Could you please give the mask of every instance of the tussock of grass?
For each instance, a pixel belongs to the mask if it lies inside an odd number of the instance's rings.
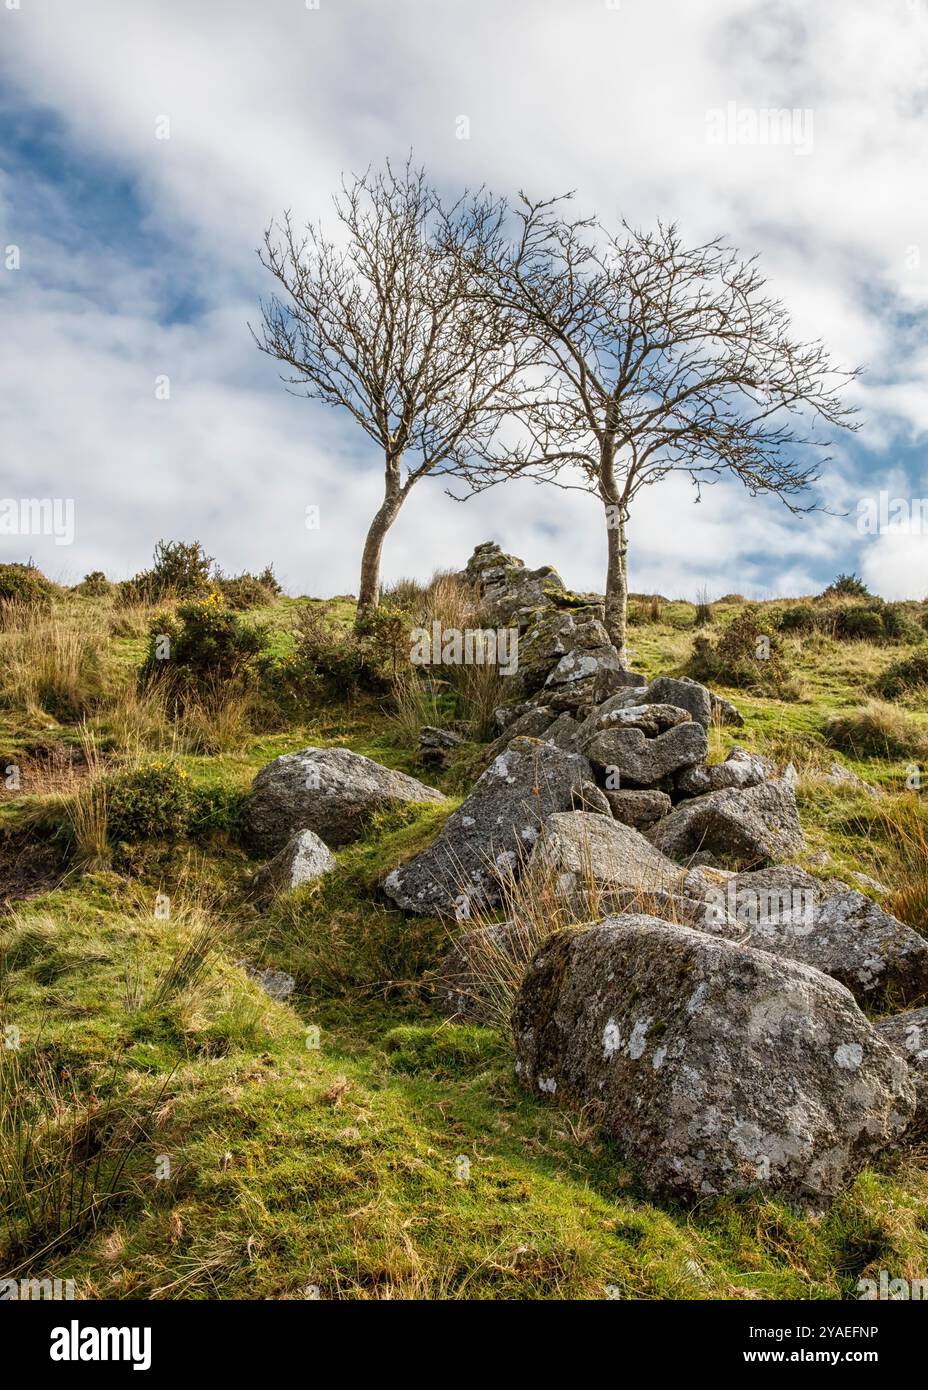
[[[834,747],[857,758],[912,759],[928,757],[928,726],[887,702],[873,700],[861,708],[834,716],[825,723],[824,733],[826,740]]]

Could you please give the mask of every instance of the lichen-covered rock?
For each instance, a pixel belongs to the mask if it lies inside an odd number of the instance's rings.
[[[610,643],[596,647],[575,649],[562,656],[555,667],[550,671],[545,681],[546,698],[563,694],[563,687],[574,686],[581,682],[592,691],[603,689],[606,694],[613,676],[619,675],[624,683],[626,672],[615,648]]]
[[[650,683],[644,695],[640,697],[642,703],[671,705],[688,711],[693,720],[708,729],[712,716],[712,696],[706,687],[689,678],[658,677]]]
[[[426,914],[453,915],[460,919],[468,917],[471,907],[491,905],[499,900],[499,875],[518,874],[536,842],[542,821],[554,812],[569,809],[574,788],[592,775],[587,759],[534,739],[518,738],[482,773],[469,797],[448,820],[434,843],[425,851],[391,873],[384,882],[385,893],[404,910]]]
[[[510,701],[523,700],[545,689],[538,703],[549,703],[558,686],[575,684],[586,653],[595,653],[588,664],[587,676],[593,676],[600,668],[599,655],[610,650],[607,631],[600,621],[588,612],[548,608],[538,609],[532,616],[518,646],[518,669],[507,681]],[[569,658],[558,679],[549,690],[545,684],[564,658]]]
[[[631,889],[637,892],[671,892],[681,889],[686,875],[684,870],[660,853],[636,829],[604,816],[582,811],[551,814],[545,819],[543,833],[532,852],[530,865],[543,866],[556,872],[559,888],[565,896],[581,898],[589,887]]]
[[[579,751],[578,743],[580,724],[571,714],[565,711],[559,714],[543,731],[539,736],[545,740],[566,751]]]
[[[827,884],[791,865],[735,875],[722,888],[706,893],[706,926],[763,950],[810,965],[842,982],[866,1008],[902,1007],[928,998],[928,941],[864,895],[844,884]]]
[[[571,801],[572,809],[603,815],[611,820],[612,814],[610,803],[605,793],[591,780],[584,780],[575,787],[572,793]]]
[[[647,832],[652,843],[666,855],[681,862],[688,861],[698,854],[708,854],[719,861],[743,868],[759,867],[789,858],[805,849],[805,841],[799,820],[793,783],[785,777],[744,789],[722,789],[682,803]],[[693,726],[682,725],[662,737],[667,738]]]
[[[375,812],[403,803],[447,800],[442,793],[412,778],[345,749],[313,747],[277,758],[260,770],[255,778],[245,806],[246,836],[251,847],[264,854],[273,854],[283,847],[295,832],[305,829],[313,830],[329,847],[336,848],[358,837]]]
[[[906,1011],[880,1020],[874,1025],[877,1032],[907,1062],[916,1092],[916,1112],[905,1137],[907,1143],[924,1143],[928,1138],[928,1008],[920,1008]]]
[[[615,707],[600,717],[599,726],[601,730],[634,728],[639,729],[649,738],[654,738],[679,724],[691,722],[690,712],[671,705],[646,703]]]
[[[336,868],[338,862],[327,846],[315,832],[305,829],[296,833],[261,872],[258,877],[259,888],[270,895],[291,891],[320,878]]]
[[[646,689],[643,678],[632,672],[627,672],[628,677],[634,677],[634,681],[624,686],[593,707],[580,725],[579,742],[581,747],[589,743],[596,734],[610,727],[614,713],[631,707]]]
[[[775,778],[777,774],[776,765],[769,759],[736,746],[732,748],[723,762],[711,766],[697,765],[685,770],[676,777],[675,786],[678,793],[688,797],[700,796],[712,791],[734,788],[747,788]]]
[[[494,711],[494,724],[497,730],[508,739],[519,736],[535,737],[541,734],[555,717],[555,712],[547,707],[529,701],[499,706]]]
[[[589,927],[558,932],[537,950],[522,984],[513,1014],[518,1076],[537,1095],[600,1106],[604,1125],[650,1189],[691,1199],[757,1188],[817,1204],[834,1196],[872,1159],[903,1135],[915,1110],[915,1090],[904,1063],[872,1028],[847,989],[812,968],[649,917],[619,916]]]
[[[573,593],[567,589],[558,573],[549,565],[533,570],[527,569],[520,558],[504,553],[496,542],[486,542],[476,547],[461,576],[465,582],[475,586],[493,620],[507,624],[517,619],[523,629],[536,609],[547,607],[566,609],[587,609],[602,620],[603,600],[595,595]]]
[[[618,777],[618,790],[626,786],[642,788],[653,787],[683,768],[705,760],[708,749],[706,732],[702,725],[688,720],[651,739],[639,728],[610,727],[596,734],[583,749],[593,764],[613,778]]]
[[[645,830],[672,811],[672,803],[670,797],[662,791],[651,789],[619,789],[605,793],[615,819],[638,830]]]
[[[548,707],[530,705],[522,709],[513,720],[506,721],[506,707],[499,708],[494,713],[496,724],[503,730],[498,738],[491,743],[486,751],[486,761],[487,765],[508,747],[509,743],[516,737],[540,737],[546,733],[556,719],[555,712]]]

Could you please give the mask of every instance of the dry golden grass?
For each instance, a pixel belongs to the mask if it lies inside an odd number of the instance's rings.
[[[179,717],[178,724],[179,738],[186,751],[195,754],[218,754],[239,752],[245,747],[252,733],[253,699],[248,692],[217,688],[194,700],[188,701]]]
[[[437,698],[443,689],[453,693],[458,721],[467,727],[472,737],[483,740],[493,735],[495,710],[505,699],[505,680],[495,662],[462,663],[432,668],[405,667],[398,671],[392,692],[396,706],[394,722],[402,732],[404,741],[413,747],[423,723],[444,724]],[[410,605],[414,625],[430,632],[435,622],[443,629],[462,633],[485,628],[486,622],[474,590],[453,573],[438,572]]]
[[[32,717],[48,716],[65,720],[78,718],[100,698],[105,688],[105,665],[106,635],[104,625],[98,617],[54,612],[44,612],[9,603],[0,605],[0,703],[9,708],[23,709]]]

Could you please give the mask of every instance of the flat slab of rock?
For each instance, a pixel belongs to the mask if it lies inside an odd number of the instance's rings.
[[[739,747],[734,747],[723,762],[710,766],[698,765],[683,771],[676,779],[676,789],[685,796],[692,797],[727,788],[746,788],[777,778],[777,769],[772,760]]]
[[[650,739],[682,723],[691,722],[691,717],[688,711],[671,705],[646,703],[637,705],[615,707],[599,719],[600,729],[638,728]]]
[[[384,892],[405,911],[467,918],[472,906],[488,906],[500,901],[499,875],[519,874],[537,840],[542,822],[554,812],[570,809],[574,788],[592,776],[588,759],[534,739],[516,738],[481,775],[468,799],[453,813],[431,847],[391,873],[384,882]]]
[[[826,884],[792,865],[735,875],[720,889],[706,893],[708,923],[716,907],[737,925],[719,928],[729,937],[737,930],[738,939],[760,949],[813,966],[843,983],[867,1009],[901,1007],[928,999],[928,942],[913,929],[896,919],[865,895],[842,884]]]
[[[812,968],[649,917],[619,916],[589,927],[556,932],[534,955],[517,998],[513,1019],[518,1077],[538,1096],[600,1105],[606,1131],[616,1140],[649,1189],[690,1199],[761,1188],[817,1204],[840,1192],[868,1162],[903,1135],[915,1110],[915,1089],[904,1062],[873,1029],[846,988]]]
[[[581,811],[549,815],[544,822],[543,833],[531,854],[530,866],[534,868],[547,867],[556,873],[559,888],[566,897],[581,897],[587,887],[633,890],[637,893],[661,892],[670,893],[681,889],[686,875],[684,870],[656,850],[643,835],[631,827],[604,816]]]
[[[653,844],[671,858],[684,862],[699,854],[708,854],[725,864],[729,863],[743,868],[758,867],[795,856],[805,848],[805,839],[800,825],[793,781],[783,778],[745,789],[723,789],[682,803],[647,833]]]
[[[690,720],[679,724],[651,739],[639,728],[610,727],[596,734],[584,748],[591,762],[611,776],[618,777],[618,790],[627,785],[640,788],[652,787],[684,768],[705,760],[708,750],[707,735],[702,725]]]
[[[928,1007],[910,1010],[882,1019],[874,1025],[879,1035],[904,1058],[907,1064],[916,1090],[916,1112],[911,1125],[906,1134],[906,1143],[922,1143],[928,1140]]]
[[[306,829],[314,831],[329,847],[336,848],[358,838],[375,812],[407,802],[445,802],[444,794],[403,773],[385,767],[365,757],[343,748],[310,748],[276,758],[257,774],[245,805],[246,836],[251,847],[265,854],[274,854],[283,847],[295,832]]]

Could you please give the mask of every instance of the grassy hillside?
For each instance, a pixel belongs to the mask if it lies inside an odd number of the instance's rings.
[[[411,687],[389,632],[377,633],[360,657],[345,635],[354,610],[348,599],[316,604],[268,594],[233,620],[264,634],[261,660],[179,702],[157,682],[138,684],[154,632],[185,605],[173,595],[126,594],[98,584],[100,592],[54,591],[41,604],[6,603],[0,633],[0,709],[6,788],[0,803],[0,1027],[6,1044],[0,1051],[0,1273],[75,1279],[77,1297],[216,1298],[829,1298],[853,1296],[857,1279],[876,1270],[919,1279],[928,1265],[928,1154],[914,1151],[866,1174],[825,1214],[804,1213],[758,1195],[680,1209],[650,1201],[587,1114],[540,1105],[516,1086],[508,1038],[493,1030],[447,1023],[434,1009],[427,976],[448,944],[448,928],[390,910],[377,887],[385,872],[428,843],[479,770],[481,709],[493,691]],[[917,680],[887,699],[875,689],[882,673],[926,649],[915,626],[899,638],[784,632],[779,639],[790,686],[781,696],[712,681],[745,715],[745,728],[713,730],[713,758],[736,742],[797,764],[809,862],[826,875],[866,874],[887,886],[883,904],[923,931],[928,917],[925,792],[911,786],[913,766],[928,765],[928,702]],[[452,800],[380,816],[361,840],[338,852],[336,873],[266,909],[252,892],[256,868],[239,842],[241,796],[256,771],[273,757],[313,744],[346,746],[443,788]],[[632,604],[634,666],[650,676],[687,670],[699,635],[714,645],[745,606],[735,597],[699,614],[693,605],[640,598]],[[422,766],[415,737],[420,723],[454,722],[468,739],[444,767]],[[284,1003],[267,996],[243,965],[291,972],[297,989]],[[430,595],[410,584],[388,594],[388,610],[406,613]],[[833,762],[858,775],[862,784],[829,780]]]

